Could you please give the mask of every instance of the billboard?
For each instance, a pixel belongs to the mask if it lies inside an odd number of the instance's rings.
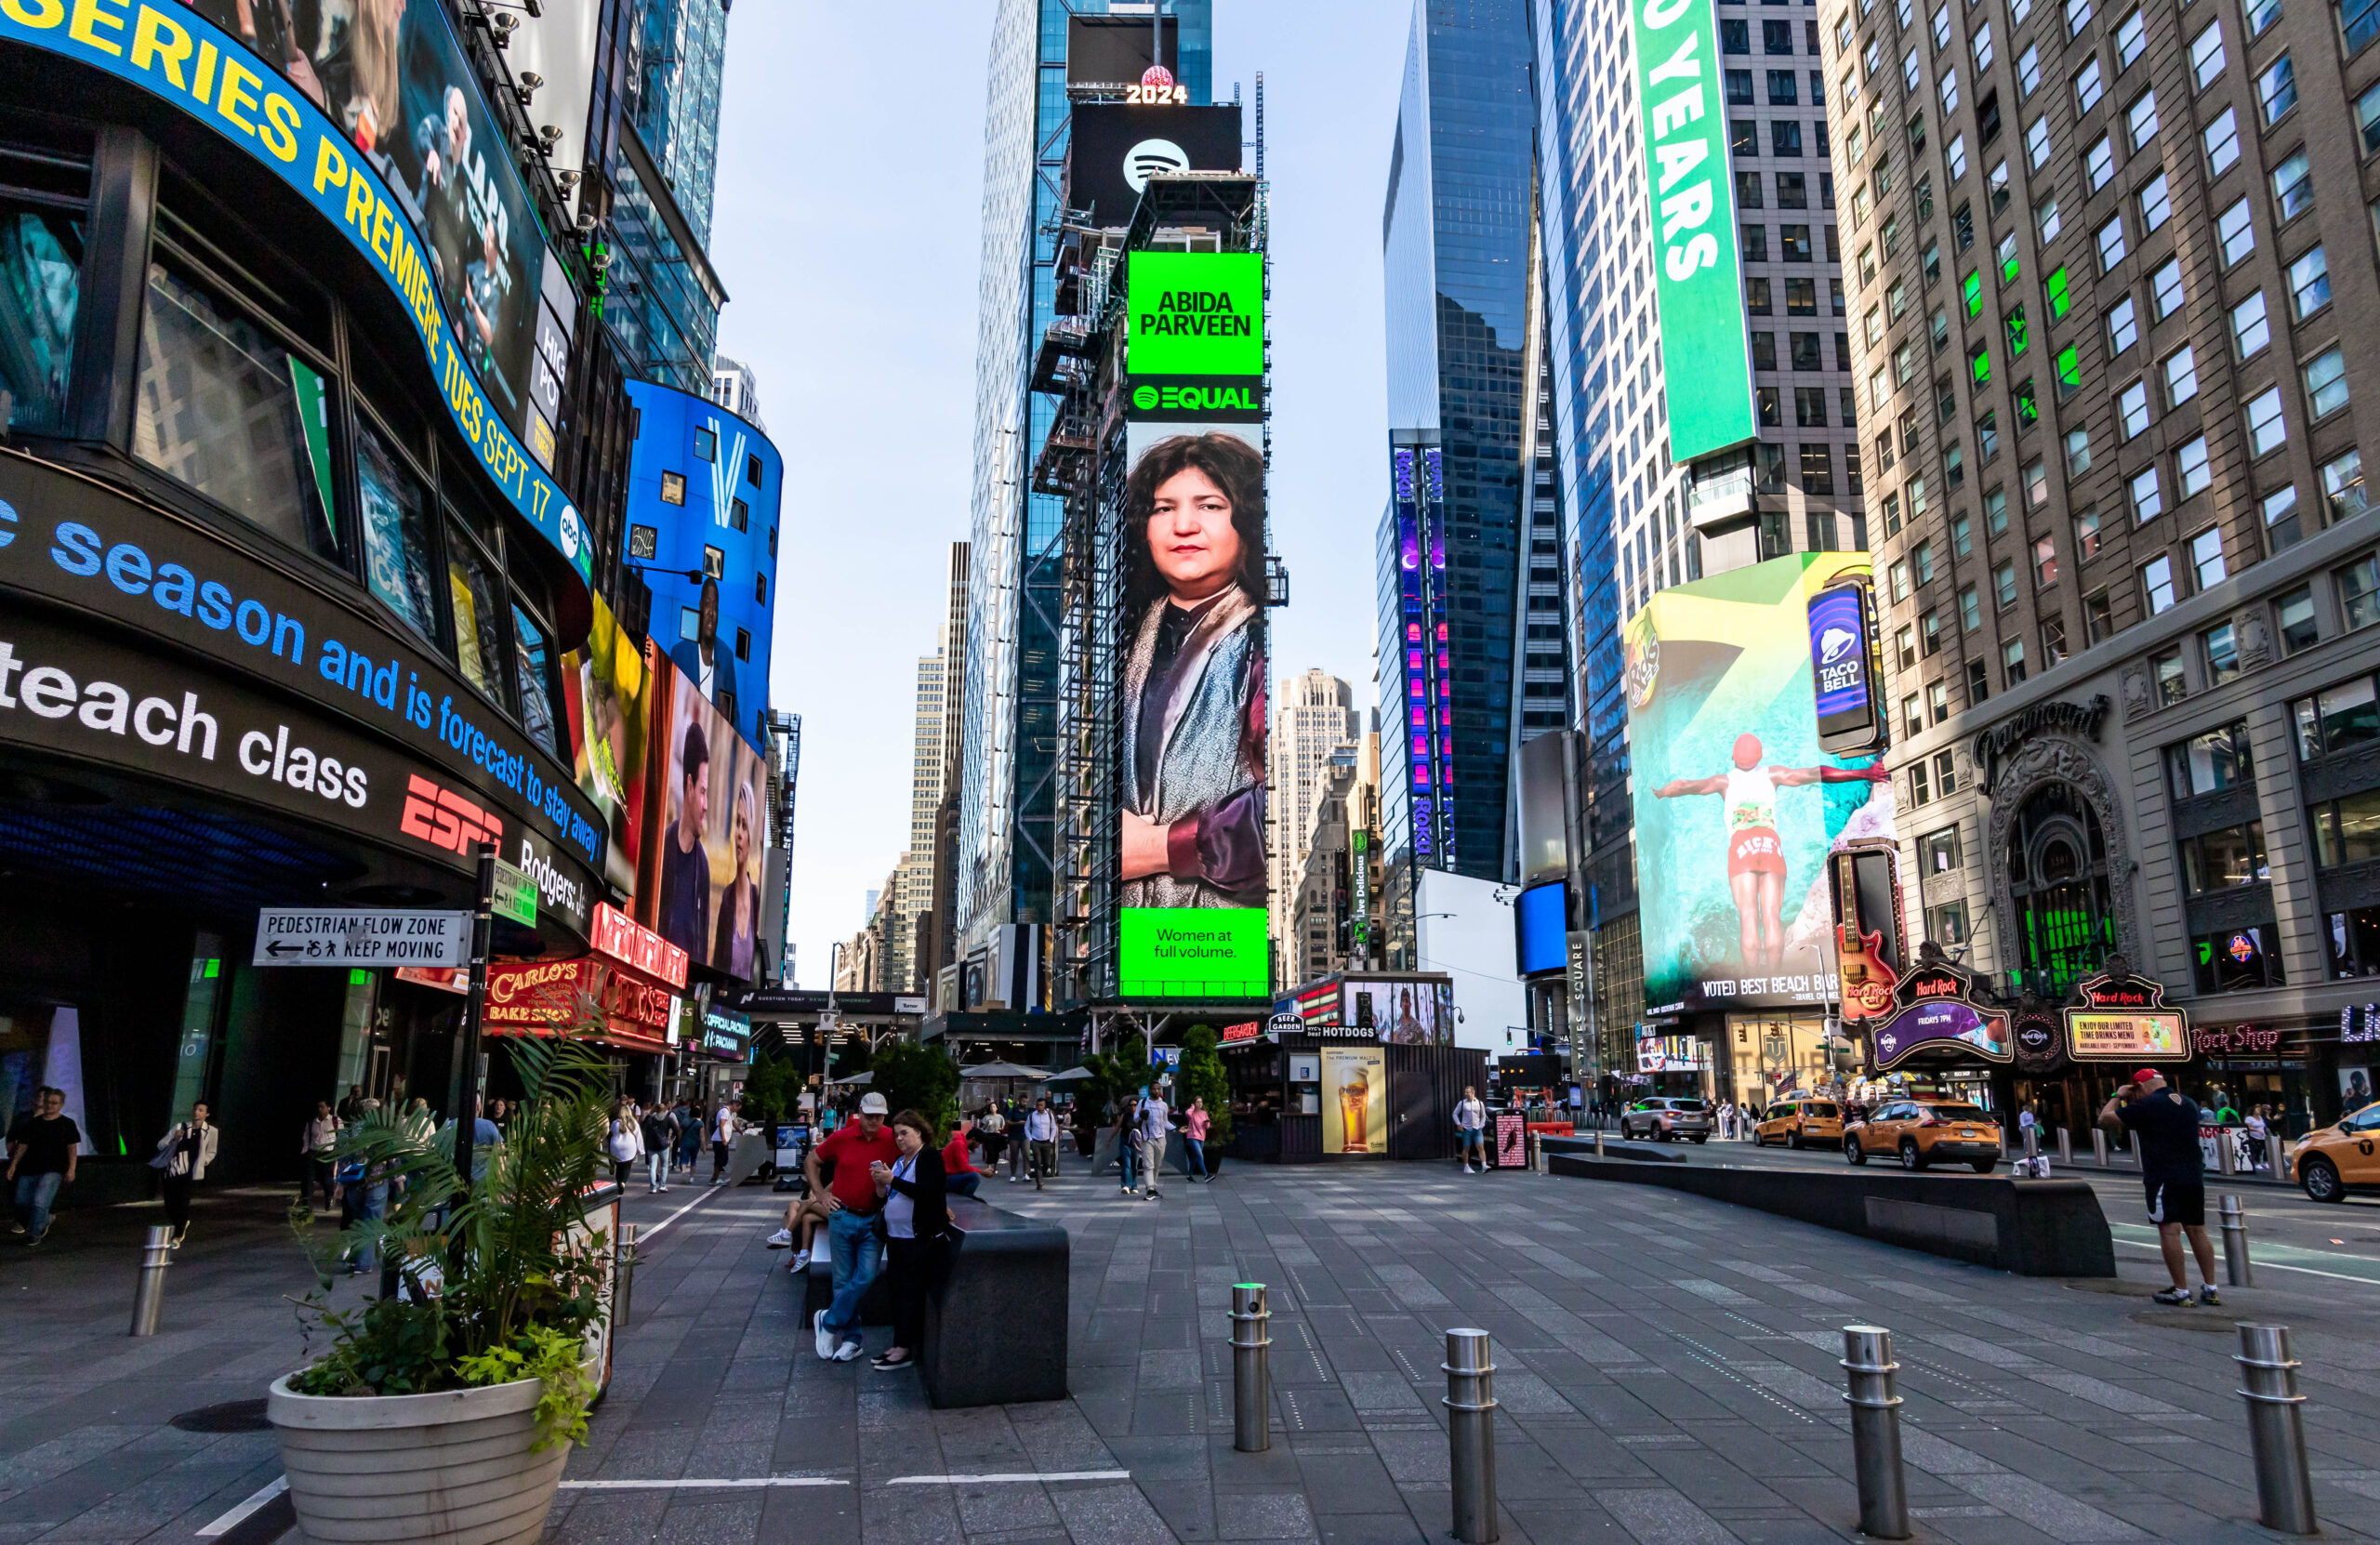
[[[1110,228],[1130,225],[1146,180],[1151,175],[1192,170],[1234,171],[1241,169],[1241,114],[1238,105],[1181,106],[1085,102],[1072,109],[1066,204],[1070,209],[1088,212],[1091,227]]]
[[[1453,1018],[1450,982],[1347,979],[1341,984],[1339,1023],[1349,1029],[1374,1031],[1380,1042],[1403,1044],[1448,1044],[1452,1041]]]
[[[1643,148],[1652,230],[1657,233],[1656,299],[1663,353],[1672,363],[1665,397],[1671,457],[1682,463],[1752,440],[1756,435],[1734,191],[1720,83],[1720,51],[1712,0],[1675,0],[1631,7],[1645,142]]]
[[[1520,746],[1520,792],[1518,803],[1521,884],[1529,885],[1566,877],[1569,867],[1567,831],[1567,753],[1570,738],[1568,731],[1540,733]]]
[[[606,879],[624,893],[635,890],[646,791],[647,740],[650,725],[648,695],[654,680],[641,643],[629,638],[600,595],[593,600],[591,629],[582,649],[563,656],[562,684],[576,785],[600,813],[606,832],[602,865]]]
[[[1832,991],[1834,905],[1825,855],[1859,841],[1889,841],[1895,837],[1889,774],[1871,759],[1831,758],[1818,747],[1811,658],[1805,637],[1809,594],[1869,565],[1866,553],[1800,553],[1660,591],[1626,626],[1624,640],[1646,1011],[1825,1002]]]
[[[1264,417],[1264,260],[1263,253],[1133,251],[1127,258],[1127,363],[1130,385],[1129,416],[1136,422],[1259,422]],[[1262,435],[1241,430],[1261,445]]]
[[[643,829],[635,897],[635,919],[688,953],[691,961],[748,983],[759,975],[766,777],[763,760],[673,666],[654,660],[648,711],[657,733],[649,738]]]
[[[1856,580],[1829,588],[1813,596],[1808,610],[1808,637],[1814,673],[1815,702],[1821,748],[1833,754],[1850,755],[1883,749],[1886,737],[1880,648],[1870,613],[1870,586]]]
[[[401,300],[420,338],[453,423],[517,513],[560,551],[582,580],[591,573],[591,548],[576,508],[521,443],[547,254],[524,189],[440,7],[200,0],[197,6],[139,7],[131,17],[87,9],[70,23],[67,5],[0,7],[0,38],[53,53],[131,84],[186,112],[248,154],[330,221]],[[241,59],[272,72],[270,81]]]
[[[1387,1081],[1384,1053],[1376,1047],[1331,1046],[1321,1049],[1323,1150],[1327,1155],[1385,1154],[1387,1135]]]
[[[778,450],[756,426],[706,399],[662,386],[631,381],[627,388],[638,416],[638,435],[631,452],[624,555],[653,590],[652,634],[663,652],[745,739],[760,742],[770,677],[783,463]]]
[[[1117,696],[1120,852],[1119,991],[1126,997],[1262,997],[1270,990],[1266,896],[1265,465],[1254,426],[1131,423],[1128,429],[1123,518],[1122,680]]]
[[[1181,69],[1178,17],[1097,16],[1073,15],[1067,20],[1066,57],[1066,84],[1069,89],[1124,91],[1140,87],[1151,64],[1165,63],[1177,75]],[[1094,103],[1077,106],[1076,112]]]
[[[1517,971],[1525,976],[1567,970],[1567,884],[1559,879],[1524,889],[1514,899]]]

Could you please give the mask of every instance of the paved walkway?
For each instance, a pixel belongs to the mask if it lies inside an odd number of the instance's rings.
[[[781,1262],[760,1246],[778,1204],[759,1187],[631,1198],[649,1244],[615,1379],[549,1529],[549,1541],[1441,1541],[1450,1513],[1438,1369],[1446,1327],[1483,1326],[1495,1335],[1504,1539],[1656,1545],[1852,1539],[1857,1512],[1839,1386],[1839,1327],[1870,1319],[1897,1331],[1919,1538],[1984,1543],[2260,1540],[2231,1357],[2233,1319],[2267,1316],[2296,1327],[2327,1537],[2374,1538],[2380,1461],[2369,1373],[2380,1355],[2380,1294],[2309,1277],[2231,1295],[2225,1310],[2158,1310],[2129,1251],[2122,1283],[2030,1282],[1681,1195],[1560,1178],[1382,1165],[1229,1171],[1215,1187],[1170,1186],[1162,1203],[1117,1200],[1111,1182],[1071,1177],[1043,1195],[993,1181],[989,1199],[1063,1221],[1075,1236],[1070,1401],[972,1411],[931,1412],[912,1377],[815,1360]],[[211,1197],[177,1273],[162,1337],[126,1338],[139,1210],[73,1217],[53,1245],[29,1256],[0,1245],[0,1294],[10,1332],[0,1356],[0,1540],[187,1541],[280,1473],[270,1433],[190,1433],[167,1419],[214,1402],[252,1398],[303,1354],[285,1293],[306,1283],[268,1195]],[[1232,1451],[1225,1305],[1229,1283],[1254,1278],[1274,1286],[1275,1448],[1263,1456]],[[270,1512],[228,1538],[245,1545]]]

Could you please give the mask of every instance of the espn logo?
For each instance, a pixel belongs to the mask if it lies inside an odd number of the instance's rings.
[[[400,831],[440,849],[467,856],[475,855],[480,844],[500,842],[503,824],[483,807],[419,775],[409,775],[407,795],[401,813]]]

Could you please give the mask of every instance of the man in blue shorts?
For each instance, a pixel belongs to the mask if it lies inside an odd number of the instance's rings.
[[[2154,1294],[2157,1302],[2182,1306],[2191,1302],[2182,1240],[2186,1234],[2202,1276],[2197,1301],[2212,1307],[2221,1302],[2213,1280],[2215,1255],[2204,1226],[2203,1163],[2199,1139],[2200,1107],[2170,1088],[2155,1068],[2143,1068],[2102,1107],[2100,1124],[2119,1123],[2132,1134],[2146,1188],[2149,1216],[2159,1231],[2160,1244],[2172,1286]]]

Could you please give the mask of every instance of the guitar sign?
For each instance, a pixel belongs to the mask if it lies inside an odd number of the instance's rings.
[[[1858,903],[1855,852],[1840,852],[1831,856],[1838,884],[1838,958],[1844,1019],[1850,1023],[1886,1017],[1893,1011],[1899,975],[1884,956],[1883,932],[1864,931]]]

